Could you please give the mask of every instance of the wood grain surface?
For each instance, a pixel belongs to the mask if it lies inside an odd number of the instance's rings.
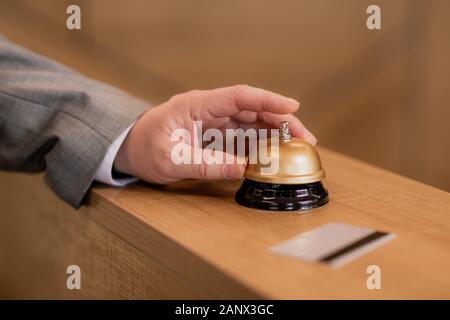
[[[232,199],[240,182],[213,182],[187,181],[164,187],[140,183],[122,189],[100,186],[94,187],[88,203],[77,212],[61,202],[44,187],[40,177],[1,173],[1,178],[8,186],[2,184],[0,197],[3,204],[0,225],[0,295],[25,297],[140,298],[165,297],[252,298],[450,298],[450,194],[324,149],[319,149],[328,175],[324,182],[330,193],[330,203],[324,207],[303,213],[286,213],[266,212],[240,207]],[[267,247],[328,222],[342,222],[397,233],[396,239],[337,270],[324,265],[306,263],[270,254]],[[65,287],[65,267],[69,264],[81,264],[85,285],[79,293],[69,292]],[[380,266],[382,273],[382,290],[368,290],[366,267],[374,264]]]

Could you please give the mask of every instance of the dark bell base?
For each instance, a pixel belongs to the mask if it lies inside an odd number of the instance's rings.
[[[282,211],[288,211],[307,210],[319,207],[328,203],[328,193],[321,182],[317,182],[305,184],[292,185],[276,184],[271,184],[253,181],[254,180],[245,179],[242,184],[241,188],[236,192],[235,201],[244,206],[261,210]]]

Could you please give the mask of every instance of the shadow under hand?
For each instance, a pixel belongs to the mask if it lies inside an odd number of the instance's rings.
[[[155,190],[175,195],[190,195],[210,197],[223,198],[234,198],[234,195],[240,184],[240,180],[230,181],[215,181],[193,180],[186,180],[166,185],[162,185],[152,184],[144,182],[139,182],[138,185]]]

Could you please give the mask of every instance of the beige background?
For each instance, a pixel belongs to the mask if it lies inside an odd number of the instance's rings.
[[[95,78],[114,84],[155,103],[161,102],[178,92],[195,88],[210,88],[238,83],[245,83],[270,89],[299,99],[303,104],[298,116],[318,137],[321,144],[352,156],[446,190],[450,191],[450,127],[447,123],[450,118],[450,99],[448,93],[450,70],[450,41],[448,37],[450,2],[435,0],[362,1],[358,0],[334,1],[330,0],[310,1],[288,0],[277,1],[243,0],[219,1],[188,1],[100,0],[88,1],[26,0],[14,1],[0,0],[0,31],[13,40],[71,66]],[[65,26],[67,4],[75,3],[82,7],[82,31],[68,31]],[[382,30],[370,31],[365,27],[366,9],[369,4],[379,4],[382,10]]]

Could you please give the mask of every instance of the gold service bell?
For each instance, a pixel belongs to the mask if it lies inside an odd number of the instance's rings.
[[[314,146],[303,139],[291,138],[288,121],[285,121],[280,124],[279,131],[279,147],[267,148],[273,151],[268,154],[272,161],[278,161],[278,169],[276,173],[272,174],[262,174],[262,169],[268,166],[260,163],[260,156],[253,157],[257,160],[255,164],[248,164],[246,168],[245,178],[240,188],[236,193],[235,200],[240,204],[244,206],[263,210],[282,211],[307,210],[325,205],[328,201],[328,194],[321,181],[325,176],[325,172],[322,166],[319,155]],[[252,152],[257,152],[255,147]]]

